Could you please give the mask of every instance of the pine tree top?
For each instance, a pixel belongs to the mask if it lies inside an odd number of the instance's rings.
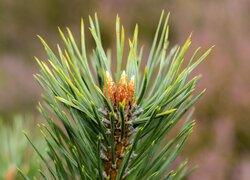
[[[171,165],[179,154],[191,132],[195,122],[191,120],[192,111],[187,117],[182,127],[177,135],[169,141],[165,141],[165,137],[191,107],[200,98],[204,91],[199,92],[197,96],[192,96],[200,76],[190,77],[191,72],[210,54],[211,48],[199,56],[200,47],[194,52],[187,66],[183,67],[184,56],[191,44],[191,35],[182,46],[175,45],[170,51],[168,38],[169,32],[168,20],[169,16],[164,17],[164,12],[162,12],[149,55],[146,61],[146,66],[142,68],[142,61],[143,47],[138,48],[138,25],[135,26],[133,38],[129,40],[129,51],[126,59],[124,55],[125,32],[118,15],[116,19],[116,61],[111,60],[110,55],[103,49],[97,14],[93,19],[89,17],[90,25],[89,29],[94,39],[96,47],[90,57],[86,49],[84,20],[81,21],[81,38],[79,48],[71,32],[67,27],[67,36],[60,28],[59,31],[64,42],[65,50],[58,45],[58,56],[53,52],[43,39],[39,37],[45,48],[48,58],[47,62],[36,59],[40,69],[40,73],[35,75],[35,77],[44,90],[45,103],[39,104],[39,110],[46,119],[48,124],[40,126],[48,147],[47,153],[48,157],[40,155],[41,150],[35,149],[43,160],[48,171],[41,171],[41,175],[46,179],[48,173],[55,179],[169,179],[181,179],[190,173],[190,169],[186,167],[187,160],[180,164],[178,168],[172,169]],[[116,70],[111,69],[111,64],[116,64]],[[144,68],[144,73],[140,71]]]

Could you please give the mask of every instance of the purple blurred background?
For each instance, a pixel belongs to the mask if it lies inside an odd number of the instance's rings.
[[[250,66],[250,0],[224,0],[218,1],[214,0],[206,1],[195,0],[189,1],[174,0],[170,1],[150,0],[94,0],[90,1],[84,0],[73,0],[69,1],[53,0],[34,1],[30,0],[0,0],[0,116],[7,120],[17,113],[31,113],[37,115],[36,106],[40,98],[41,90],[31,74],[38,72],[38,67],[35,62],[33,56],[46,58],[43,48],[35,34],[41,35],[54,49],[57,42],[61,42],[60,37],[57,31],[57,25],[63,28],[67,26],[71,28],[77,37],[81,16],[88,22],[88,14],[92,15],[97,12],[100,20],[103,39],[105,47],[114,47],[114,26],[116,13],[120,15],[122,23],[125,27],[127,37],[131,36],[135,23],[139,23],[139,36],[141,44],[145,45],[147,49],[151,43],[162,8],[171,12],[170,21],[170,38],[171,44],[183,44],[186,38],[193,32],[192,44],[192,51],[200,45],[204,50],[215,44],[214,52],[197,68],[196,73],[202,73],[203,77],[199,84],[198,89],[207,89],[206,93],[196,107],[195,117],[197,121],[197,125],[189,142],[185,149],[184,154],[189,157],[191,164],[198,164],[199,168],[194,173],[190,175],[189,179],[215,180],[226,179],[250,179],[250,89],[250,78],[249,74]]]

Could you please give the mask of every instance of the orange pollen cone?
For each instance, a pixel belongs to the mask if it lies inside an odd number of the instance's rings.
[[[106,74],[106,81],[103,88],[103,92],[106,97],[106,88],[108,88],[108,94],[111,101],[114,106],[115,102],[117,104],[121,103],[125,100],[126,105],[130,105],[129,104],[133,105],[135,101],[134,98],[135,91],[134,88],[134,83],[135,85],[134,79],[134,75],[128,83],[128,78],[126,73],[127,72],[123,71],[119,82],[117,86],[117,88],[111,76],[107,71]]]
[[[106,71],[106,80],[104,84],[103,91],[104,96],[106,97],[107,93],[109,97],[111,102],[112,102],[113,105],[115,102],[115,98],[116,88],[117,90],[115,83],[112,78],[108,71]],[[106,89],[108,89],[108,92],[106,92]]]
[[[135,101],[134,99],[135,91],[134,84],[135,86],[134,77],[133,75],[128,85],[128,92],[130,100],[129,98],[129,100],[131,103],[131,105],[133,105]]]

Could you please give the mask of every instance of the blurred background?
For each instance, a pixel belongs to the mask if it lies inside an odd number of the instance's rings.
[[[97,11],[100,21],[104,46],[110,49],[114,47],[115,30],[114,32],[116,14],[120,15],[122,23],[125,27],[126,37],[131,37],[135,24],[139,23],[139,37],[141,44],[145,44],[146,50],[150,47],[162,8],[171,12],[170,21],[170,41],[172,45],[183,44],[186,38],[193,32],[192,45],[192,51],[200,45],[204,50],[215,44],[214,52],[197,68],[196,73],[202,73],[203,77],[198,86],[199,90],[206,88],[207,92],[196,106],[195,118],[197,122],[194,132],[183,154],[189,157],[191,164],[197,164],[198,168],[188,179],[216,180],[227,179],[250,179],[250,75],[250,1],[246,0],[214,0],[206,1],[194,0],[190,1],[178,0],[124,0],[73,0],[69,1],[63,0],[45,0],[41,1],[23,0],[0,0],[0,116],[2,120],[2,126],[12,126],[16,115],[25,116],[30,115],[34,118],[18,118],[26,120],[25,124],[35,124],[34,120],[40,119],[36,106],[40,98],[41,90],[31,74],[38,72],[38,67],[35,62],[33,56],[37,56],[42,59],[46,57],[43,48],[35,34],[41,35],[55,50],[56,42],[61,42],[57,27],[65,28],[67,26],[71,28],[77,38],[78,37],[81,16],[88,23],[88,14],[93,15]],[[12,166],[3,170],[5,177],[13,170]],[[90,41],[90,45],[94,42]]]

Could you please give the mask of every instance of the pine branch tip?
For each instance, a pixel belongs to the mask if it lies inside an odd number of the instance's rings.
[[[90,61],[88,52],[85,48],[85,38],[84,21],[81,17],[80,42],[80,49],[70,29],[66,26],[65,36],[59,26],[57,27],[63,41],[64,50],[57,44],[57,56],[53,52],[42,38],[38,36],[45,47],[49,62],[34,57],[40,67],[40,74],[32,74],[45,91],[44,104],[38,103],[38,111],[47,119],[47,124],[37,124],[47,144],[47,154],[54,165],[46,164],[51,175],[55,177],[72,175],[82,179],[105,179],[110,176],[110,180],[126,178],[130,179],[135,177],[139,179],[160,179],[165,177],[165,172],[170,172],[173,158],[177,156],[196,123],[195,121],[190,121],[193,114],[188,112],[205,91],[205,89],[197,95],[193,92],[201,75],[190,78],[190,74],[196,67],[209,53],[214,46],[198,57],[199,46],[193,54],[188,65],[183,68],[183,62],[191,43],[192,32],[183,44],[168,51],[169,21],[170,11],[166,17],[163,9],[160,18],[145,67],[144,62],[143,46],[139,47],[138,35],[139,27],[136,22],[132,36],[124,41],[125,31],[120,21],[120,16],[116,14],[115,30],[116,36],[116,61],[114,61],[110,51],[105,51],[102,42],[97,13],[92,16],[88,15],[89,21],[88,28],[96,45]],[[188,114],[183,124],[181,132],[171,139],[171,144],[163,145],[166,153],[157,154],[156,146],[161,145],[168,133],[183,116],[187,112]],[[126,54],[125,41],[129,49],[127,58]],[[117,64],[116,71],[112,67]],[[178,169],[171,171],[173,175]],[[94,66],[89,68],[89,63]],[[83,154],[89,155],[84,158]]]

